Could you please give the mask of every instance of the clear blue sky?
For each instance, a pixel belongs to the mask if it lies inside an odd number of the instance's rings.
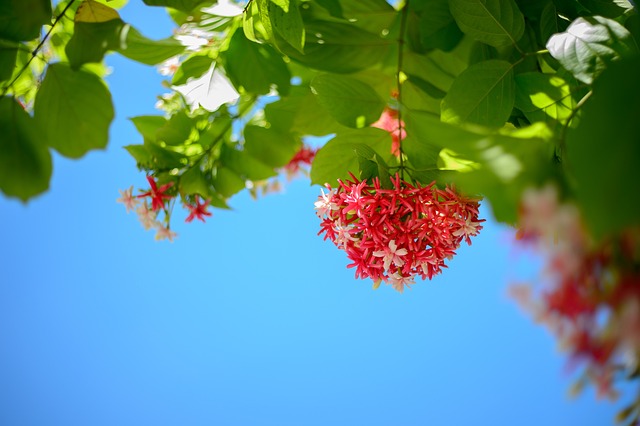
[[[343,426],[491,425],[496,426],[597,426],[611,424],[620,403],[596,402],[592,389],[572,402],[566,397],[571,378],[553,339],[505,297],[506,285],[515,273],[513,248],[509,246],[506,230],[489,221],[471,248],[464,247],[445,273],[400,295],[387,286],[373,292],[370,282],[355,280],[343,253],[316,235],[319,225],[312,206],[320,190],[301,179],[287,186],[285,195],[272,195],[255,202],[245,195],[232,199],[233,211],[216,211],[208,223],[183,224],[183,212],[173,220],[179,236],[175,243],[155,242],[152,233],[144,231],[135,217],[115,202],[119,189],[144,186],[146,181],[122,146],[141,142],[127,117],[154,113],[155,96],[163,91],[156,70],[115,56],[108,59],[114,70],[109,80],[117,111],[109,148],[74,162],[55,156],[51,191],[26,205],[0,197],[0,426],[90,425]],[[121,15],[148,36],[169,36],[171,27],[162,9],[150,9],[133,0]]]

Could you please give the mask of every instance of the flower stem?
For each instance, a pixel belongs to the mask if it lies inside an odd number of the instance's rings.
[[[401,180],[404,180],[404,155],[402,147],[402,140],[403,128],[402,113],[403,109],[402,100],[402,86],[401,75],[403,67],[403,51],[405,41],[404,36],[405,33],[409,7],[409,0],[407,0],[401,12],[400,28],[400,32],[398,40],[398,53],[397,66],[396,81],[398,108],[397,116],[398,124],[399,155]]]

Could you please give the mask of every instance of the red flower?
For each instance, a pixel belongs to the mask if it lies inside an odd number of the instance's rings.
[[[377,178],[371,185],[352,176],[352,181],[340,182],[338,188],[322,195],[316,205],[317,212],[322,221],[319,234],[324,234],[325,239],[329,239],[339,248],[345,251],[352,262],[348,267],[354,267],[356,277],[393,284],[396,289],[401,290],[404,284],[412,283],[414,275],[430,279],[445,266],[444,261],[453,256],[463,240],[470,243],[469,237],[477,235],[482,227],[478,218],[478,200],[465,199],[449,188],[441,190],[432,183],[426,186],[414,185],[402,181],[397,174],[393,180],[394,189],[382,189]]]
[[[209,199],[202,203],[199,202],[199,197],[197,194],[195,197],[195,205],[186,204],[185,206],[190,210],[190,213],[184,222],[191,222],[195,217],[203,222],[205,222],[204,216],[210,216],[213,214],[206,210],[210,202]]]
[[[148,191],[138,195],[138,198],[149,196],[151,198],[152,206],[151,206],[153,211],[157,211],[164,207],[165,200],[168,200],[172,198],[172,196],[164,193],[173,185],[173,182],[170,182],[161,186],[160,188],[157,188],[157,185],[155,181],[151,176],[147,176],[147,179],[150,185],[151,189]]]
[[[385,130],[391,134],[392,138],[392,142],[391,153],[397,157],[400,157],[400,148],[401,142],[406,136],[404,123],[402,120],[398,120],[398,113],[396,110],[389,108],[385,108],[378,121],[377,121],[370,126]]]
[[[288,164],[284,166],[287,175],[291,176],[295,174],[300,170],[303,165],[311,165],[317,151],[305,145],[292,157]]]

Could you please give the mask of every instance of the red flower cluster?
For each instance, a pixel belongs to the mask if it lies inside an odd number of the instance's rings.
[[[586,364],[585,377],[595,383],[599,396],[615,397],[616,393],[613,387],[613,379],[618,365],[627,365],[637,369],[640,355],[640,232],[630,230],[596,244],[585,231],[578,211],[573,205],[558,204],[556,191],[552,186],[539,190],[526,191],[523,199],[520,218],[520,242],[532,245],[545,255],[546,265],[543,277],[544,287],[537,290],[525,284],[511,286],[511,295],[540,322],[546,325],[559,340],[562,348],[570,353],[573,365],[577,360]]]
[[[330,239],[337,247],[346,251],[347,255],[353,262],[347,267],[356,267],[356,278],[372,278],[376,286],[383,281],[401,292],[405,285],[413,284],[415,275],[424,279],[430,279],[445,267],[445,260],[452,258],[463,240],[471,244],[470,236],[476,236],[482,227],[478,218],[479,200],[462,197],[451,188],[440,189],[433,183],[426,186],[412,185],[404,181],[397,175],[392,179],[393,189],[384,189],[376,178],[371,186],[365,181],[360,181],[352,175],[352,180],[341,182],[336,190],[327,185],[328,193],[323,193],[315,204],[318,216],[322,219],[320,234],[324,234],[324,239]]]

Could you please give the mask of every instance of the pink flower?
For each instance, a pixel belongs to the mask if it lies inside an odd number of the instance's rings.
[[[208,213],[207,208],[211,201],[207,200],[203,203],[199,203],[199,196],[195,194],[195,205],[188,204],[184,205],[189,209],[190,213],[184,222],[191,222],[195,217],[203,222],[205,222],[204,216],[210,216],[213,214],[209,212]]]
[[[164,208],[165,200],[169,200],[173,197],[164,193],[173,185],[173,182],[170,182],[161,186],[160,188],[157,188],[157,185],[155,181],[151,176],[147,176],[147,179],[150,185],[150,190],[139,195],[136,197],[140,198],[149,196],[151,200],[152,204],[152,210],[156,211]]]
[[[116,201],[125,205],[127,213],[128,213],[136,207],[138,202],[136,198],[132,195],[133,187],[132,185],[129,189],[123,191],[119,190],[121,197],[116,200]]]
[[[156,227],[157,232],[155,238],[157,240],[159,240],[168,239],[171,243],[176,236],[177,238],[177,233],[174,232],[170,230],[168,226],[164,226],[160,225]]]
[[[385,130],[391,134],[392,138],[392,142],[391,153],[397,157],[400,157],[400,150],[401,142],[406,136],[405,126],[403,121],[398,119],[398,112],[395,110],[387,107],[383,111],[378,121],[377,121],[370,126]]]
[[[404,265],[404,262],[401,257],[407,255],[407,250],[403,248],[398,250],[395,240],[390,240],[388,247],[383,250],[373,252],[373,256],[379,257],[383,258],[384,265],[384,269],[388,270],[391,263],[399,267]]]
[[[303,145],[296,153],[286,166],[283,167],[288,177],[291,178],[301,170],[304,170],[302,166],[309,166],[311,165],[317,151],[313,149],[306,145]]]
[[[135,210],[145,230],[147,230],[158,225],[158,222],[156,221],[157,213],[156,211],[150,209],[146,203],[144,203]]]
[[[411,285],[415,284],[414,278],[412,276],[404,277],[397,272],[395,272],[390,276],[390,280],[393,288],[401,293],[403,292],[405,284],[409,289]]]

